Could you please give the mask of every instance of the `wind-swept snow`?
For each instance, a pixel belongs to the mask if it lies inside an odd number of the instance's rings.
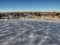
[[[24,19],[20,20],[14,19],[10,19],[5,21],[0,21],[0,45],[60,45],[60,23],[53,22],[43,21],[38,21],[34,20],[36,21],[30,20],[25,20],[27,19],[23,20]]]

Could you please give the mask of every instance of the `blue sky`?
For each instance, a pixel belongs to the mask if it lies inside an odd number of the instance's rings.
[[[60,12],[60,0],[0,0],[0,12],[14,12],[27,11],[55,11]]]

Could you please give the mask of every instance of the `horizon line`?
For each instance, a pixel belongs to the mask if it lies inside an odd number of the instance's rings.
[[[11,12],[60,12],[60,11],[1,11],[0,13]]]

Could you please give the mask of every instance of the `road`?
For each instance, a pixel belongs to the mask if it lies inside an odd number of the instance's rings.
[[[55,22],[56,23],[52,22],[38,21],[31,21],[23,20],[19,21],[13,20],[10,20],[6,21],[0,21],[0,45],[60,45],[60,23],[57,23]]]

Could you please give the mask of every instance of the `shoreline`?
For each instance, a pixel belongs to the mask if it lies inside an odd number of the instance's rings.
[[[60,23],[60,21],[56,20],[51,20],[39,19],[24,19],[22,20],[33,21],[40,21],[49,22],[53,22]]]
[[[23,19],[19,18],[21,19],[1,19],[0,21],[6,21],[10,20],[14,21],[12,20],[21,21],[40,21],[49,22],[60,23],[60,20],[52,20],[40,19]]]

